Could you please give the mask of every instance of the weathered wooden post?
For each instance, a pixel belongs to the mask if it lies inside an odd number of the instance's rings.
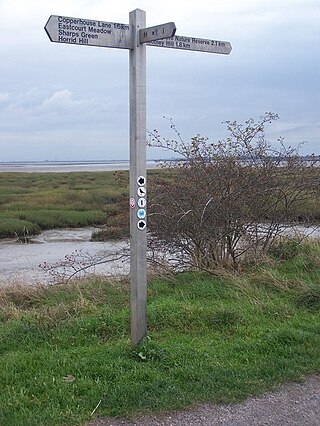
[[[130,100],[130,264],[131,286],[131,344],[134,348],[147,334],[147,273],[146,198],[147,194],[146,185],[146,45],[152,46],[213,53],[226,54],[231,53],[231,46],[228,42],[175,35],[176,28],[173,22],[146,28],[146,15],[144,11],[137,9],[129,13],[129,25],[112,22],[98,21],[88,19],[74,18],[55,15],[50,16],[44,29],[51,41],[60,43],[127,49],[129,50]]]
[[[146,13],[141,10],[136,10],[129,13],[129,22],[133,46],[129,53],[129,80],[130,102],[130,220],[130,266],[131,288],[131,343],[134,348],[147,334],[147,263],[146,258],[147,254],[146,199],[146,45],[140,42],[140,30],[146,27]],[[143,206],[138,211],[139,205]]]

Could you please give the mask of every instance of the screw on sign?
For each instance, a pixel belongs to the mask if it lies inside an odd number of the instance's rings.
[[[55,15],[51,15],[44,28],[51,42],[87,46],[95,46],[125,49],[129,50],[130,75],[129,79],[130,93],[130,203],[130,254],[131,296],[131,343],[134,348],[147,334],[146,312],[147,288],[146,260],[147,246],[146,233],[138,231],[146,229],[146,223],[143,219],[138,222],[134,211],[136,195],[138,194],[138,202],[139,209],[145,207],[146,183],[146,144],[140,141],[145,141],[146,131],[146,46],[161,47],[228,55],[232,50],[230,42],[175,35],[176,28],[173,22],[151,27],[146,27],[146,13],[139,8],[129,13],[129,25],[112,22],[95,21],[91,19],[72,18]],[[81,27],[82,31],[65,34],[61,35],[61,26],[68,26]],[[139,187],[137,192],[137,183]]]
[[[135,208],[136,203],[134,198],[130,198],[130,208],[133,208],[131,209]]]

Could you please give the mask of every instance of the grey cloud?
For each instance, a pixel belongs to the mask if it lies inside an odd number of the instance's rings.
[[[50,112],[50,111],[59,112],[63,112],[68,111],[72,112],[74,108],[81,107],[86,102],[81,100],[74,100],[71,91],[67,89],[63,89],[55,92],[48,98],[46,98],[38,108],[39,111]]]
[[[269,110],[279,113],[280,121],[272,128],[271,139],[284,135],[288,143],[308,140],[305,150],[319,151],[319,138],[320,80],[319,75],[320,9],[318,0],[299,2],[271,0],[267,3],[253,1],[236,2],[229,0],[219,4],[200,0],[197,10],[185,2],[177,2],[165,10],[169,3],[165,0],[161,6],[141,1],[141,8],[146,7],[148,21],[157,24],[158,12],[176,22],[180,33],[231,41],[233,50],[230,56],[215,55],[147,47],[147,112],[148,128],[158,128],[164,136],[170,135],[170,128],[162,116],[172,116],[185,139],[200,133],[215,140],[226,136],[225,127],[221,122],[229,119],[243,121],[250,117],[255,118]],[[97,157],[128,158],[128,52],[110,49],[83,47],[50,43],[42,27],[51,13],[61,13],[67,15],[127,22],[129,10],[134,8],[131,1],[107,9],[104,2],[73,2],[74,13],[69,13],[71,6],[59,1],[52,10],[52,2],[42,1],[40,11],[31,19],[32,12],[31,3],[26,18],[30,24],[24,26],[24,44],[18,44],[20,34],[10,34],[10,24],[6,27],[9,43],[0,43],[3,59],[0,63],[1,82],[0,87],[0,150],[2,159],[11,158],[13,150],[22,158],[52,159],[63,154],[68,158]],[[11,0],[6,3],[8,11],[15,0]],[[156,157],[157,152],[148,154]]]

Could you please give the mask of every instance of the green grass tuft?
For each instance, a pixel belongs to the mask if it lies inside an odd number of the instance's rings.
[[[40,233],[40,227],[36,224],[30,221],[12,218],[6,219],[0,219],[0,238],[22,238],[28,235],[34,235]]]

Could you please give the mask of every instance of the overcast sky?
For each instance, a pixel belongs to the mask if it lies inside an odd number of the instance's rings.
[[[128,50],[88,47],[50,42],[43,28],[51,14],[128,24],[130,11],[139,7],[147,12],[147,26],[174,21],[179,35],[230,41],[233,49],[230,55],[221,55],[152,47],[147,47],[147,129],[158,129],[163,136],[171,137],[170,128],[163,116],[171,117],[186,140],[198,133],[215,141],[227,137],[224,120],[244,121],[250,117],[257,118],[268,110],[278,113],[281,120],[271,125],[267,136],[272,141],[283,135],[287,144],[294,145],[304,141],[302,153],[320,152],[320,0],[186,0],[136,1],[80,0],[0,0],[0,74],[0,161],[127,159],[129,150],[128,135],[129,122],[128,115]],[[159,158],[164,155],[155,149],[148,152],[149,158]]]

